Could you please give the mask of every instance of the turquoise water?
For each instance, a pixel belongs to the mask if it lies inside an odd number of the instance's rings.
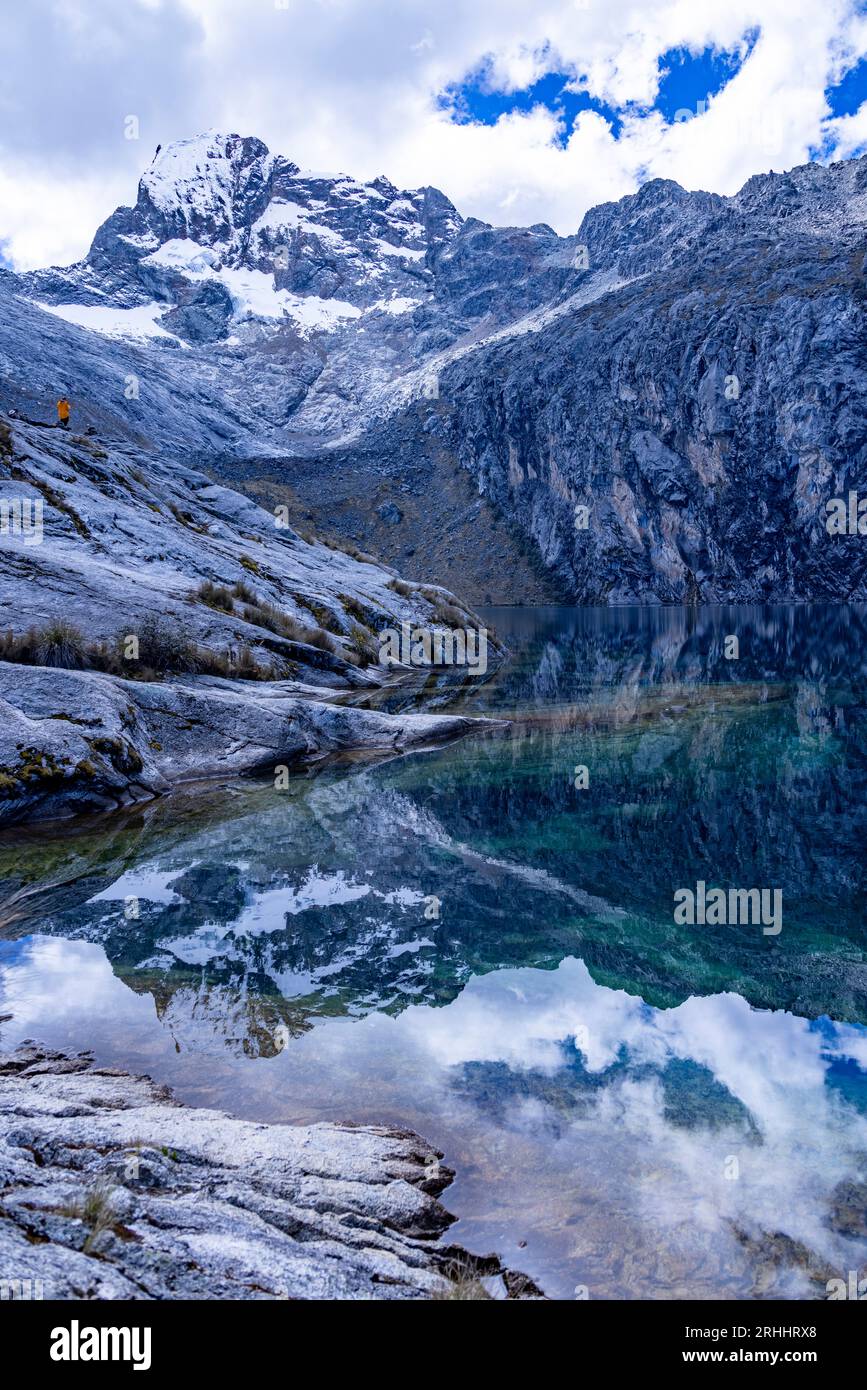
[[[456,697],[453,708],[512,721],[440,751],[298,777],[286,792],[245,782],[195,788],[131,814],[0,839],[2,1042],[35,1036],[57,1045],[92,1048],[100,1061],[146,1070],[185,1100],[260,1119],[390,1121],[420,1129],[458,1173],[444,1200],[459,1219],[451,1235],[477,1251],[495,1250],[557,1297],[710,1298],[825,1297],[827,1280],[867,1266],[867,798],[865,610],[794,606],[786,609],[491,610],[487,616],[512,653],[500,671]],[[766,935],[761,924],[678,925],[674,893],[697,886],[780,890],[781,931]],[[738,659],[725,656],[729,636],[738,636]]]

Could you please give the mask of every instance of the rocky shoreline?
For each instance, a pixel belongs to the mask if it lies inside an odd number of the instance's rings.
[[[4,1298],[39,1297],[58,1300],[239,1299],[367,1299],[538,1298],[544,1296],[527,1276],[503,1268],[497,1256],[476,1257],[444,1238],[454,1219],[438,1199],[454,1176],[437,1150],[411,1131],[382,1126],[272,1125],[233,1119],[218,1111],[184,1106],[149,1078],[95,1065],[90,1054],[63,1053],[30,1041],[0,1056],[0,1292]]]
[[[0,662],[0,827],[82,813],[110,811],[164,794],[179,783],[256,773],[272,776],[333,756],[350,753],[390,756],[447,742],[492,722],[438,714],[389,714],[326,703],[327,692],[307,689],[302,697],[294,681],[239,683],[206,676],[149,683],[120,679],[98,673],[22,666]]]

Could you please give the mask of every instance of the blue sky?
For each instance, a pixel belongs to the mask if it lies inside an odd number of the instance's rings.
[[[826,88],[826,96],[833,116],[853,115],[867,99],[867,58],[862,58],[847,73],[838,84]]]
[[[535,105],[542,105],[562,119],[564,129],[557,137],[560,144],[565,144],[581,111],[590,110],[598,113],[610,124],[615,137],[621,134],[622,108],[599,101],[580,88],[580,80],[565,72],[550,72],[523,89],[509,92],[498,91],[493,85],[487,65],[461,82],[450,85],[439,97],[440,104],[457,123],[478,122],[492,126],[508,112],[530,112]],[[706,102],[724,87],[744,63],[741,54],[720,52],[709,48],[694,55],[683,49],[676,49],[659,56],[661,79],[657,98],[648,109],[658,111],[666,121],[682,120],[699,113],[699,102]],[[842,85],[834,91],[840,95],[841,106],[834,114],[846,114],[854,110],[867,95],[867,83],[861,77],[861,85],[850,83],[845,94]]]
[[[438,96],[438,103],[454,122],[460,124],[478,123],[494,126],[501,117],[511,112],[527,113],[540,104],[562,119],[564,129],[556,135],[556,142],[563,146],[574,128],[575,119],[581,111],[594,110],[610,122],[615,134],[620,133],[620,113],[614,108],[570,86],[572,79],[562,72],[549,73],[521,90],[506,93],[491,89],[485,67],[462,82],[451,84]]]
[[[495,126],[503,116],[513,112],[526,113],[542,105],[562,122],[555,139],[562,148],[574,129],[576,117],[583,111],[595,111],[609,123],[615,137],[620,137],[624,107],[612,106],[589,95],[571,73],[552,71],[522,89],[511,91],[498,90],[486,62],[462,81],[448,85],[438,97],[438,103],[455,123]],[[657,111],[667,123],[696,117],[722,91],[747,61],[760,31],[755,30],[744,35],[745,51],[726,52],[710,47],[694,54],[683,48],[669,50],[659,56],[660,83],[657,96],[650,106],[641,108],[642,112]],[[824,89],[831,117],[854,115],[867,99],[867,58],[861,58],[838,81]],[[821,158],[822,144],[811,148],[811,158]],[[867,148],[867,138],[859,148]]]
[[[4,81],[0,90],[0,244],[18,268],[69,261],[84,253],[98,224],[119,205],[135,202],[138,179],[157,146],[214,129],[255,135],[302,166],[372,178],[384,174],[404,189],[433,183],[465,213],[498,224],[547,222],[563,234],[575,231],[588,207],[632,193],[645,178],[662,177],[731,196],[755,173],[787,169],[811,159],[846,159],[867,150],[867,8],[862,0],[123,0],[31,0],[3,14]],[[125,137],[129,116],[135,116],[139,139]]]

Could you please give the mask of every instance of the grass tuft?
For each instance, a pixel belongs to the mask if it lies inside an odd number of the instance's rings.
[[[87,665],[87,644],[79,629],[62,619],[50,621],[37,635],[35,646],[35,664],[42,666],[72,669],[84,669]]]
[[[234,611],[233,593],[224,586],[216,585],[209,580],[205,580],[196,591],[197,597],[208,606],[216,610],[230,613]]]
[[[417,591],[416,587],[400,579],[393,579],[388,582],[387,587],[400,596],[406,598],[410,598],[415,596]]]
[[[115,1203],[116,1184],[102,1178],[93,1183],[79,1199],[63,1209],[63,1214],[82,1221],[89,1229],[83,1248],[85,1253],[89,1253],[98,1236],[103,1232],[112,1228],[118,1219]]]
[[[430,1296],[432,1301],[494,1301],[478,1275],[470,1266],[454,1263],[444,1270],[444,1284]]]
[[[254,606],[258,605],[258,599],[254,590],[244,581],[240,581],[235,583],[232,589],[232,595],[240,601],[249,605]]]
[[[49,622],[45,627],[18,634],[11,630],[0,634],[0,660],[25,665],[47,665],[68,669],[87,669],[150,683],[170,675],[211,675],[232,679],[279,680],[285,677],[285,664],[259,665],[252,649],[245,645],[222,652],[195,644],[182,628],[155,617],[148,617],[132,632],[127,628],[118,633],[113,642],[86,642],[77,629],[59,620]],[[132,635],[138,638],[138,658],[126,657],[127,642]]]

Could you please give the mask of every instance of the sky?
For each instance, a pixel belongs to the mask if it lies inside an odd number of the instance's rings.
[[[0,263],[20,269],[71,262],[85,253],[99,223],[119,205],[135,203],[137,181],[158,145],[213,129],[256,136],[303,167],[373,178],[383,173],[401,188],[437,185],[463,212],[500,225],[546,222],[562,234],[574,233],[588,207],[633,192],[650,177],[673,178],[686,187],[732,194],[753,174],[867,152],[867,5],[864,0],[122,0],[30,0],[5,10],[0,38]]]

